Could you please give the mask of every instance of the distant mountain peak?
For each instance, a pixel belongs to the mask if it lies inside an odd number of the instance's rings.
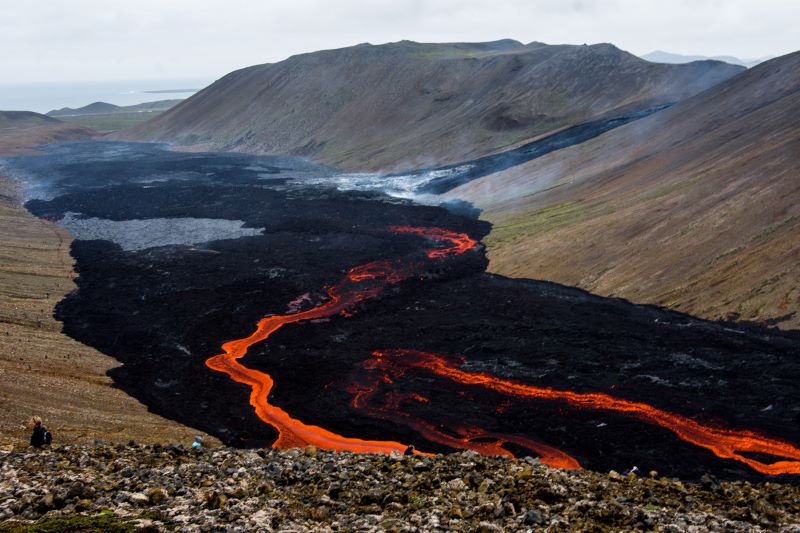
[[[709,61],[707,60],[720,61],[729,64],[743,66],[749,68],[761,63],[772,57],[765,57],[757,59],[740,59],[736,57],[727,55],[721,56],[686,55],[668,52],[660,50],[657,50],[641,56],[641,58],[654,63],[679,64],[688,63],[698,61]]]
[[[57,110],[51,110],[46,115],[50,117],[61,117],[87,115],[103,115],[119,113],[144,111],[165,110],[173,106],[182,101],[181,99],[173,99],[169,100],[162,100],[151,102],[147,102],[129,106],[119,106],[105,102],[94,102],[88,105],[78,108],[65,107]]]
[[[47,113],[47,115],[52,117],[81,114],[96,114],[113,112],[120,109],[120,107],[106,102],[97,101],[80,108],[74,108],[65,107],[58,110],[52,110]]]

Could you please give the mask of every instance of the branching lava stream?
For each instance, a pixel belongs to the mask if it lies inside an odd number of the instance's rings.
[[[400,410],[400,401],[404,399],[427,402],[424,396],[389,393],[389,408],[376,408],[370,405],[380,382],[391,383],[391,375],[400,376],[410,368],[418,368],[463,385],[482,387],[519,399],[556,400],[578,409],[611,411],[671,430],[682,440],[707,449],[719,457],[738,461],[763,474],[800,474],[800,449],[789,443],[747,431],[737,431],[705,426],[687,417],[667,412],[643,403],[616,398],[604,393],[580,393],[554,390],[510,381],[483,373],[473,373],[462,370],[458,362],[439,355],[409,350],[389,350],[374,353],[375,357],[364,364],[367,369],[384,371],[381,379],[372,383],[353,386],[349,391],[355,394],[352,406],[373,416],[411,427],[424,438],[451,448],[470,449],[483,454],[514,456],[504,445],[510,443],[537,452],[543,463],[559,468],[580,468],[578,461],[560,450],[519,436],[490,433],[474,427],[457,428],[453,436]],[[284,325],[349,313],[359,303],[376,297],[388,287],[425,274],[426,261],[381,260],[352,268],[340,283],[327,288],[328,300],[311,309],[266,317],[260,320],[255,331],[246,337],[222,344],[223,353],[209,358],[206,365],[251,388],[250,402],[259,418],[276,429],[279,435],[272,447],[287,448],[310,445],[332,450],[377,453],[401,452],[407,447],[401,442],[366,440],[342,436],[321,427],[303,423],[268,401],[274,383],[270,375],[244,366],[239,361],[254,344],[264,341]],[[478,243],[467,235],[439,228],[391,226],[390,231],[418,235],[449,246],[432,248],[426,252],[427,261],[440,261],[477,249]],[[758,453],[785,459],[769,464],[747,457],[742,453]]]
[[[329,300],[318,306],[305,311],[282,315],[269,316],[260,320],[255,331],[247,337],[227,342],[222,345],[223,353],[210,358],[205,362],[209,368],[225,373],[233,380],[251,387],[250,402],[258,417],[275,428],[279,434],[273,448],[290,448],[311,444],[321,448],[343,451],[382,453],[401,452],[407,447],[399,442],[364,440],[342,436],[320,427],[306,424],[292,417],[282,409],[269,403],[269,395],[274,383],[268,374],[245,367],[238,360],[245,356],[249,347],[266,339],[284,325],[346,313],[360,302],[376,297],[387,287],[398,283],[422,272],[423,265],[398,261],[376,261],[349,270],[343,281],[327,289]],[[477,247],[477,242],[465,235],[438,228],[427,228],[394,226],[389,229],[397,233],[410,233],[428,237],[438,242],[449,242],[453,246],[430,250],[426,255],[431,259],[440,259],[464,253]]]
[[[484,373],[473,373],[462,370],[459,366],[463,361],[452,360],[437,354],[426,353],[413,350],[387,350],[374,352],[375,359],[365,365],[370,369],[383,371],[383,378],[390,380],[405,373],[410,368],[418,368],[463,385],[477,386],[521,399],[550,400],[563,401],[575,408],[587,410],[605,410],[629,416],[671,430],[682,440],[707,449],[719,457],[739,461],[764,474],[800,474],[800,449],[790,443],[767,437],[751,431],[737,431],[703,425],[687,417],[661,410],[644,403],[616,398],[604,393],[578,393],[528,385],[504,379]],[[768,464],[746,457],[741,453],[758,453],[789,460],[783,460]]]

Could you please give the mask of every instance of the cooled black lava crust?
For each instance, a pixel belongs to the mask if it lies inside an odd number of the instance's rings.
[[[255,416],[248,402],[249,389],[205,367],[204,360],[220,352],[221,342],[250,334],[260,316],[286,312],[288,302],[309,291],[314,298],[342,278],[347,269],[375,260],[414,256],[431,245],[416,236],[391,234],[390,225],[437,226],[482,238],[490,225],[440,208],[415,205],[377,195],[286,185],[306,175],[323,176],[332,171],[294,159],[165,152],[151,145],[79,143],[46,155],[15,160],[51,199],[29,201],[28,208],[37,215],[57,218],[69,211],[112,220],[165,217],[194,217],[244,220],[251,227],[266,228],[263,235],[190,246],[167,246],[126,253],[109,241],[74,241],[79,289],[57,306],[67,334],[125,363],[110,373],[116,384],[155,412],[244,446],[270,445],[276,433]],[[353,316],[287,326],[250,351],[243,363],[273,375],[276,384],[270,400],[298,418],[348,436],[407,441],[427,450],[446,451],[407,428],[355,410],[346,386],[364,376],[362,364],[375,350],[405,348],[465,357],[470,369],[536,385],[581,392],[604,392],[729,428],[755,430],[796,443],[800,442],[800,334],[793,332],[705,321],[650,306],[635,305],[546,282],[509,279],[484,273],[488,262],[480,250],[447,261],[423,280],[408,280],[363,305]],[[496,393],[462,386],[420,373],[397,383],[398,391],[423,393],[432,401],[402,406],[410,414],[445,428],[466,420],[488,431],[521,435],[564,450],[590,469],[657,469],[661,474],[695,478],[708,471],[724,477],[764,478],[736,461],[718,459],[710,452],[679,440],[668,430],[602,411],[579,411],[557,402],[510,400]]]

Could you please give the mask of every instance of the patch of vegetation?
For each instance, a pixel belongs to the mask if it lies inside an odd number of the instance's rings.
[[[698,178],[692,177],[681,181],[671,182],[645,194],[630,194],[601,201],[596,200],[583,202],[563,202],[528,212],[523,208],[511,212],[507,215],[495,218],[486,216],[494,225],[492,232],[484,242],[489,248],[516,242],[521,239],[534,236],[585,221],[613,214],[660,198],[686,187]],[[564,185],[567,177],[545,189],[538,190],[520,197],[533,196]],[[682,232],[688,232],[690,228],[684,228]]]
[[[74,515],[51,517],[46,517],[34,523],[27,523],[12,521],[0,522],[0,533],[61,533],[84,532],[100,532],[121,533],[157,531],[157,528],[145,527],[140,527],[130,521],[122,520],[116,517],[109,511],[105,511],[93,516]]]
[[[496,245],[539,233],[575,221],[582,215],[583,207],[574,202],[562,202],[551,206],[528,213],[524,213],[495,224],[492,232],[487,240],[487,245]]]

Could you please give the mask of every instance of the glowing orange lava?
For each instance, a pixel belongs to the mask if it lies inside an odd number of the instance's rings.
[[[719,457],[737,460],[764,474],[800,474],[800,449],[789,443],[747,431],[737,431],[705,426],[687,417],[667,412],[643,403],[619,399],[603,393],[579,393],[532,386],[480,373],[472,373],[461,370],[458,363],[439,355],[408,350],[374,352],[375,358],[365,364],[368,368],[385,370],[379,382],[394,383],[391,376],[400,376],[410,367],[420,368],[461,384],[481,387],[518,398],[563,401],[575,408],[610,411],[629,416],[670,430],[685,441],[709,450]],[[274,382],[268,374],[245,367],[239,361],[253,345],[265,340],[284,325],[340,315],[348,316],[359,303],[376,297],[388,287],[422,274],[426,266],[415,263],[383,260],[352,268],[341,282],[327,289],[329,300],[304,312],[294,310],[302,303],[310,300],[308,293],[290,303],[290,313],[265,317],[258,322],[255,331],[247,337],[222,344],[223,353],[209,358],[205,365],[251,387],[250,402],[260,419],[274,427],[280,435],[272,447],[287,448],[311,445],[330,450],[375,453],[403,452],[407,446],[398,442],[368,440],[346,437],[317,426],[304,424],[268,401]],[[514,455],[503,446],[509,442],[539,453],[543,463],[562,468],[581,468],[576,460],[558,449],[518,436],[489,433],[474,427],[455,428],[453,435],[402,412],[400,402],[406,400],[427,403],[428,397],[389,393],[389,407],[380,409],[369,404],[380,383],[352,387],[354,408],[368,411],[371,415],[407,425],[426,439],[452,448],[473,450],[486,455]],[[395,232],[415,234],[450,246],[428,250],[425,255],[431,260],[439,260],[475,249],[479,244],[467,235],[438,228],[395,226],[389,229]],[[770,464],[746,457],[741,453],[760,453],[784,459]]]
[[[247,337],[227,342],[222,345],[223,352],[208,359],[205,364],[210,368],[226,374],[235,381],[251,387],[250,402],[259,418],[276,429],[280,435],[272,447],[279,448],[299,447],[311,444],[321,448],[333,450],[378,453],[402,452],[407,447],[399,442],[364,440],[342,436],[320,427],[306,424],[292,417],[282,409],[269,403],[269,398],[274,382],[268,374],[245,367],[237,361],[246,355],[249,347],[265,340],[276,331],[285,325],[347,313],[360,302],[376,297],[387,287],[417,275],[419,266],[398,261],[377,261],[350,269],[341,283],[326,289],[330,300],[309,310],[281,315],[268,316],[259,321],[255,331]],[[392,231],[413,233],[430,238],[437,242],[451,243],[451,247],[433,249],[434,255],[428,254],[431,259],[438,259],[461,254],[475,247],[477,243],[466,235],[438,228],[396,227]]]
[[[644,403],[616,398],[604,393],[579,393],[555,390],[523,384],[482,373],[471,373],[460,369],[458,361],[450,360],[440,355],[409,350],[388,350],[374,353],[376,359],[372,366],[379,367],[396,375],[402,375],[407,368],[420,368],[463,385],[474,385],[519,398],[564,401],[573,407],[581,409],[610,411],[629,416],[670,430],[682,440],[707,449],[719,457],[739,461],[763,474],[800,474],[800,449],[790,443],[744,430],[732,430],[707,426],[687,417],[667,412]],[[769,464],[746,457],[741,453],[757,453],[785,459]]]
[[[478,242],[469,237],[467,234],[451,232],[451,231],[439,228],[427,228],[403,226],[392,226],[388,229],[396,233],[410,233],[440,241],[449,241],[454,245],[450,247],[442,249],[433,249],[426,252],[427,256],[432,259],[440,259],[452,255],[459,255],[478,246]]]
[[[539,455],[540,462],[554,468],[571,469],[580,469],[581,465],[575,458],[551,446],[520,436],[487,432],[477,427],[467,426],[456,428],[453,435],[421,419],[414,417],[402,410],[403,400],[427,403],[428,399],[415,393],[401,394],[390,392],[384,395],[387,401],[384,405],[378,406],[373,400],[378,390],[379,382],[392,383],[385,374],[377,380],[367,384],[353,385],[348,389],[354,396],[351,404],[355,409],[366,412],[369,416],[404,425],[411,428],[427,440],[455,449],[465,449],[489,456],[501,456],[516,457],[503,445],[510,443],[532,451]],[[368,361],[364,364],[368,368],[377,368]],[[400,375],[404,369],[396,369]]]

